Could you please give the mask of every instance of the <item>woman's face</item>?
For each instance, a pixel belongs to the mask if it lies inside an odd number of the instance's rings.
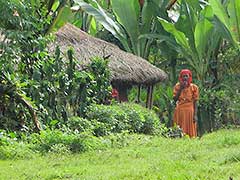
[[[188,81],[189,77],[189,74],[183,74],[182,77],[183,81]]]

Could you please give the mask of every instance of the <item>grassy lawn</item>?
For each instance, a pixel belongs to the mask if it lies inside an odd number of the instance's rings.
[[[158,137],[142,136],[134,137],[129,146],[117,149],[118,148],[101,151],[97,151],[71,155],[52,154],[48,154],[44,156],[38,156],[32,159],[16,160],[0,160],[0,179],[4,180],[39,179],[49,180],[56,179],[102,180],[113,179],[113,180],[126,179],[134,179],[138,180],[145,179],[151,180],[155,179],[164,180],[228,180],[230,176],[235,180],[240,180],[240,130],[222,130],[220,131],[205,135],[200,139],[190,139],[186,138],[178,139],[169,139]]]

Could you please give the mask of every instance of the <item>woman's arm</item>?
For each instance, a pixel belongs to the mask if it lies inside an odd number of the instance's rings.
[[[177,102],[182,90],[183,90],[184,86],[184,84],[180,83],[180,87],[176,94],[173,98],[174,102],[176,103]]]
[[[194,104],[194,114],[193,121],[196,122],[198,121],[197,113],[198,109],[197,102],[195,99]]]

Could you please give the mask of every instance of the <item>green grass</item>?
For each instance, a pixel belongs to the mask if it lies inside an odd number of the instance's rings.
[[[30,179],[35,180],[42,179],[46,180],[61,179],[70,180],[68,179],[91,180],[106,180],[110,179],[117,180],[121,179],[152,180],[156,179],[161,180],[228,180],[230,176],[235,180],[240,180],[240,130],[223,130],[203,136],[201,139],[190,139],[186,138],[178,139],[169,139],[158,137],[142,136],[138,135],[130,136],[131,142],[128,147],[104,150],[71,155],[51,154],[50,153],[44,156],[38,156],[32,159],[16,160],[4,160],[0,161],[0,179],[7,180],[14,179],[12,180]]]

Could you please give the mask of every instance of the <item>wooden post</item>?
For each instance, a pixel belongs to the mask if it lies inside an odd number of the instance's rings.
[[[147,93],[146,108],[147,108],[151,109],[153,104],[153,85],[149,85],[147,88]]]
[[[150,86],[151,90],[150,95],[150,100],[149,109],[152,109],[153,105],[153,92],[154,86],[152,85]]]
[[[141,85],[138,85],[138,90],[137,99],[137,103],[140,103],[140,97],[141,89]]]
[[[146,108],[150,107],[148,106],[149,104],[149,98],[150,90],[150,86],[147,86],[147,95],[146,104]]]

